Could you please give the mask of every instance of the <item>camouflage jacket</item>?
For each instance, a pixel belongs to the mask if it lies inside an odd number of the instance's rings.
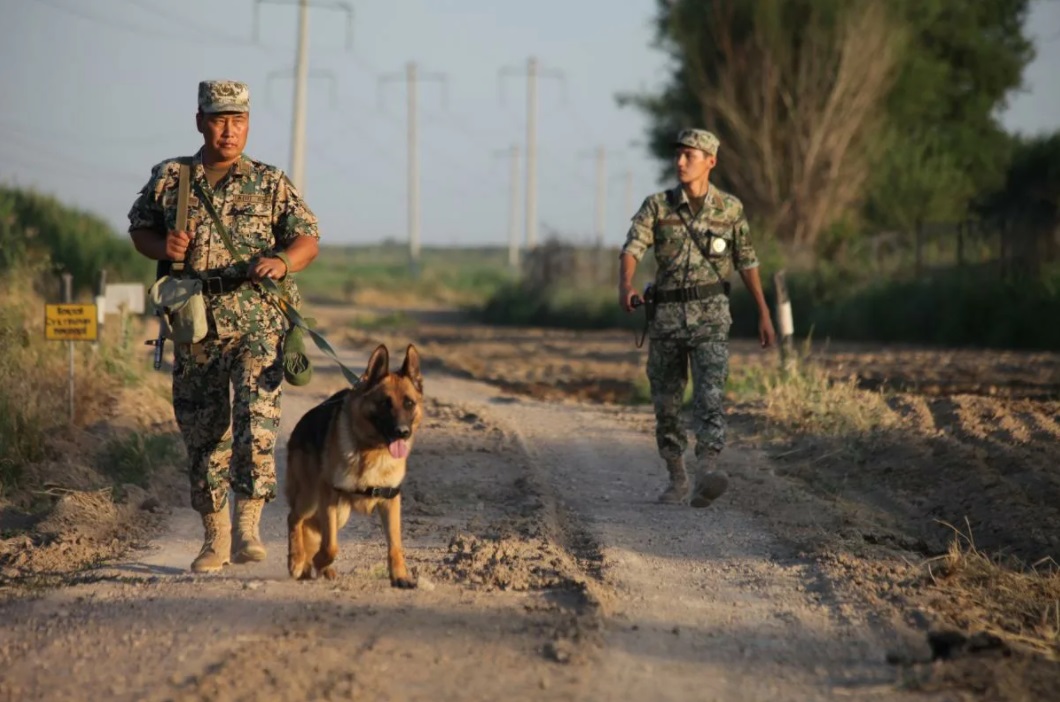
[[[192,237],[184,267],[197,275],[230,278],[246,278],[251,260],[280,252],[300,236],[319,238],[317,219],[280,169],[243,156],[215,188],[210,186],[202,166],[201,149],[193,156],[187,230]],[[223,338],[251,332],[270,333],[287,327],[283,315],[259,287],[247,284],[234,292],[206,297],[210,330]],[[175,228],[177,213],[179,160],[171,159],[155,165],[148,180],[129,212],[129,231],[144,228],[167,233]],[[233,260],[200,198],[205,195],[210,198],[242,260]],[[300,306],[301,300],[290,274],[280,286],[286,289],[294,304]]]
[[[749,228],[740,200],[711,186],[699,214],[694,215],[685,192],[679,187],[649,196],[634,216],[622,252],[640,261],[649,247],[653,247],[656,265],[655,287],[659,290],[670,290],[726,281],[734,270],[747,270],[759,265],[750,237]],[[683,303],[676,302],[657,305],[649,333],[652,339],[721,340],[727,338],[731,320],[728,300],[723,294],[706,299]],[[711,252],[709,262],[703,251]]]

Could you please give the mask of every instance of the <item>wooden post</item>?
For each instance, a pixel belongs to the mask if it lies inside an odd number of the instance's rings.
[[[123,301],[119,306],[120,323],[121,349],[123,356],[129,353],[129,328],[127,306]]]
[[[793,344],[793,338],[794,330],[792,308],[786,285],[785,270],[780,270],[774,276],[774,282],[776,290],[776,312],[779,329],[780,351],[782,368],[786,370],[793,370],[795,363]]]
[[[74,394],[75,390],[74,383],[74,344],[72,340],[68,341],[69,353],[69,420],[72,424],[74,420],[75,409]],[[62,281],[62,302],[68,304],[73,302],[72,283],[72,274],[68,272],[64,272],[61,277]]]
[[[93,351],[97,351],[100,342],[99,339],[103,336],[105,320],[105,302],[107,273],[105,269],[99,272],[97,292],[95,298],[95,302],[97,306],[97,313],[98,335],[96,340],[92,344]]]

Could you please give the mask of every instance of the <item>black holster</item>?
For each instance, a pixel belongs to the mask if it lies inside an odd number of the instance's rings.
[[[645,289],[643,297],[644,302],[646,319],[649,324],[654,320],[656,309],[656,291],[654,285],[648,285]]]

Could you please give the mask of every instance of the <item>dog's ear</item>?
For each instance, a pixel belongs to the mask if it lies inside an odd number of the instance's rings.
[[[365,372],[362,376],[362,381],[367,387],[371,387],[382,381],[389,374],[389,355],[387,347],[381,344],[374,350],[369,359]]]
[[[423,391],[423,381],[420,368],[420,360],[418,352],[413,344],[408,344],[404,361],[401,370],[401,374],[409,379],[421,394]]]

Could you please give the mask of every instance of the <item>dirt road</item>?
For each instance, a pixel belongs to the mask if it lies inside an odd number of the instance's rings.
[[[888,615],[865,607],[856,590],[800,553],[790,536],[791,514],[776,522],[762,504],[803,505],[802,527],[819,524],[812,502],[774,474],[764,456],[736,446],[725,457],[734,478],[731,494],[707,511],[654,505],[662,480],[647,409],[534,400],[436,370],[426,372],[427,418],[410,461],[405,526],[407,556],[421,588],[405,592],[388,587],[382,536],[375,519],[354,519],[340,535],[339,580],[295,583],[285,575],[284,504],[274,501],[263,514],[263,534],[270,554],[263,564],[232,566],[217,576],[194,576],[186,570],[201,541],[197,514],[174,508],[160,537],[118,563],[84,573],[77,584],[3,604],[0,640],[0,700],[513,699],[709,699],[728,700],[905,699],[897,671],[884,660],[889,649],[917,653],[917,639]],[[289,390],[285,399],[283,435],[308,408],[342,385],[337,373],[318,356],[316,378],[308,388]],[[346,348],[343,354],[355,368],[362,366],[370,348]]]

